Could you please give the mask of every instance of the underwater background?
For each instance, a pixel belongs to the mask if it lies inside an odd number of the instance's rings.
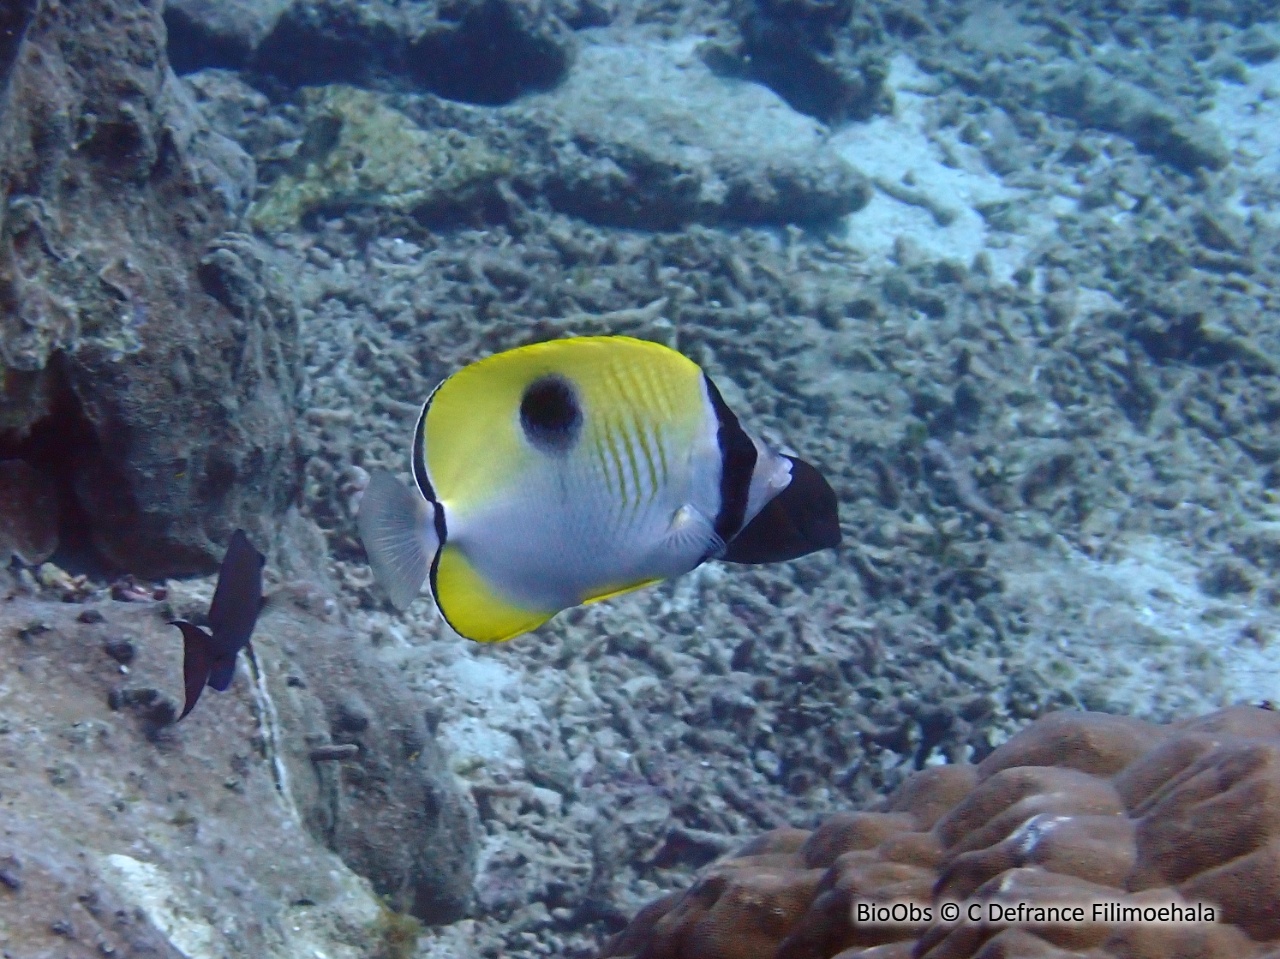
[[[1063,708],[1127,717],[1051,733],[1027,765],[1120,779],[1087,811],[1137,821],[1136,858],[1101,886],[1238,904],[1205,941],[1006,943],[1004,955],[1264,955],[1280,946],[1280,729],[1263,706],[1280,696],[1280,10],[1264,0],[929,2],[925,0],[11,0],[0,7],[0,533],[8,566],[0,606],[0,956],[222,957],[830,956],[886,944],[839,930],[776,950],[806,919],[835,853],[748,877],[736,906],[693,928],[729,880],[699,871],[773,829],[757,853],[793,854],[828,817],[881,804],[894,829],[943,841],[920,859],[957,889],[950,857],[966,841],[934,820],[1013,760],[996,751],[1032,721]],[[360,492],[377,467],[406,477],[420,404],[442,378],[489,353],[560,336],[624,333],[670,345],[703,366],[746,425],[820,466],[839,496],[845,544],[788,564],[748,568],[709,563],[676,581],[562,614],[533,634],[489,647],[452,635],[425,597],[401,615],[373,582],[354,524]],[[229,693],[209,693],[180,725],[183,648],[168,620],[204,617],[225,547],[237,527],[267,556],[268,605]],[[1229,796],[1148,857],[1142,839],[1164,821],[1126,771],[1164,743]],[[661,935],[642,925],[606,946],[651,901],[700,883]],[[896,788],[947,777],[948,801],[888,800]],[[851,820],[857,851],[893,838],[887,820]],[[1235,703],[1249,708],[1171,732],[1166,727]],[[913,955],[918,929],[867,957]],[[1044,779],[1043,792],[1091,796],[1090,786]],[[1209,837],[1188,866],[1177,852],[1193,833]],[[1245,839],[1214,832],[1251,814]]]

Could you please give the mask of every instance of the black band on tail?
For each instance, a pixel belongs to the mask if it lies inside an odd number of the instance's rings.
[[[787,487],[765,506],[761,511],[728,545],[727,551],[721,558],[730,562],[750,564],[770,563],[794,559],[822,549],[839,546],[841,539],[836,495],[820,472],[805,461],[792,457],[786,457],[792,462],[791,480]]]
[[[728,542],[742,529],[747,507],[751,480],[757,458],[757,452],[754,444],[741,426],[736,416],[729,408],[711,379],[704,374],[705,385],[718,421],[717,437],[722,459],[722,469],[720,485],[720,506],[714,522],[715,531],[722,541]]]

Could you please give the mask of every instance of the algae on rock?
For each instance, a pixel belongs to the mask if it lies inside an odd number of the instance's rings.
[[[295,168],[281,176],[250,209],[250,221],[258,230],[271,231],[294,228],[305,215],[320,211],[336,212],[355,207],[372,207],[418,215],[439,216],[473,207],[492,194],[497,180],[509,171],[509,161],[476,138],[454,130],[427,131],[381,100],[377,93],[340,85],[302,91],[306,117],[305,134],[295,158]]]

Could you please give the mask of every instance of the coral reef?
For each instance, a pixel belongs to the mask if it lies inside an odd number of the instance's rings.
[[[1078,956],[1153,959],[1178,955],[1232,959],[1277,954],[1280,938],[1280,864],[1277,860],[1276,796],[1280,794],[1280,716],[1267,709],[1241,706],[1164,727],[1104,714],[1054,713],[1034,722],[980,763],[942,766],[916,773],[871,812],[835,814],[811,832],[786,828],[768,833],[703,871],[689,891],[669,894],[641,912],[602,952],[603,957],[738,959],[849,959]],[[1213,919],[1145,925],[1112,920],[1104,905],[1214,907]],[[1087,921],[1013,922],[986,908],[991,904],[1083,905]],[[859,918],[859,906],[917,906],[917,910],[893,921]],[[962,918],[948,923],[938,910],[946,902],[962,904]]]
[[[179,80],[164,71],[154,2],[16,3],[0,11],[5,221],[0,314],[6,351],[0,459],[23,459],[59,497],[61,551],[42,567],[5,572],[24,620],[0,630],[3,763],[0,800],[40,855],[0,848],[0,910],[23,910],[15,956],[130,949],[270,956],[278,932],[289,955],[416,948],[420,957],[584,958],[643,906],[763,829],[814,825],[913,780],[967,790],[983,761],[1024,723],[1056,708],[1090,708],[1159,720],[1277,696],[1280,601],[1278,326],[1280,47],[1269,0],[938,2],[918,0],[440,0],[171,0],[163,5]],[[577,612],[508,647],[474,648],[449,635],[425,601],[398,615],[372,585],[351,519],[365,470],[405,468],[420,402],[443,375],[491,351],[573,332],[650,336],[694,356],[770,441],[812,451],[838,487],[848,538],[841,552],[770,570],[706,566],[685,579]],[[157,586],[76,566],[78,530],[137,574],[208,564],[233,523],[275,525],[301,485],[298,507],[324,531],[288,546],[314,616],[270,612],[257,646],[258,685],[239,679],[216,712],[169,726],[177,642],[155,618]],[[505,169],[452,199],[393,163],[368,182],[306,82],[365,84],[327,91],[379,130],[372,153],[424,142],[475,145]],[[938,876],[918,845],[849,873],[927,899]],[[39,876],[77,851],[31,829],[42,800],[103,857],[58,887]],[[246,207],[300,185],[309,163],[341,184],[244,234]],[[322,844],[366,872],[395,907],[435,921],[471,914],[442,928],[381,920],[360,884]],[[845,831],[897,829],[912,844],[938,816],[915,807],[858,818]],[[73,748],[55,773],[42,758],[77,721],[109,727],[111,746]],[[954,867],[957,889],[1012,855],[999,843]],[[207,606],[208,584],[169,583],[171,610]],[[297,890],[281,874],[279,849],[298,847]],[[713,907],[734,918],[750,912],[745,892]],[[768,856],[792,855],[803,833],[783,832]],[[101,918],[74,900],[74,886],[100,894]],[[322,884],[313,868],[340,876],[351,901]],[[145,780],[120,797],[111,772]]]

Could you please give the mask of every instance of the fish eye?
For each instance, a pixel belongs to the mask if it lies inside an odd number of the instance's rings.
[[[582,411],[574,388],[566,379],[549,374],[536,380],[525,389],[520,406],[521,425],[527,438],[537,448],[545,452],[558,454],[567,452],[575,444],[582,427]]]

